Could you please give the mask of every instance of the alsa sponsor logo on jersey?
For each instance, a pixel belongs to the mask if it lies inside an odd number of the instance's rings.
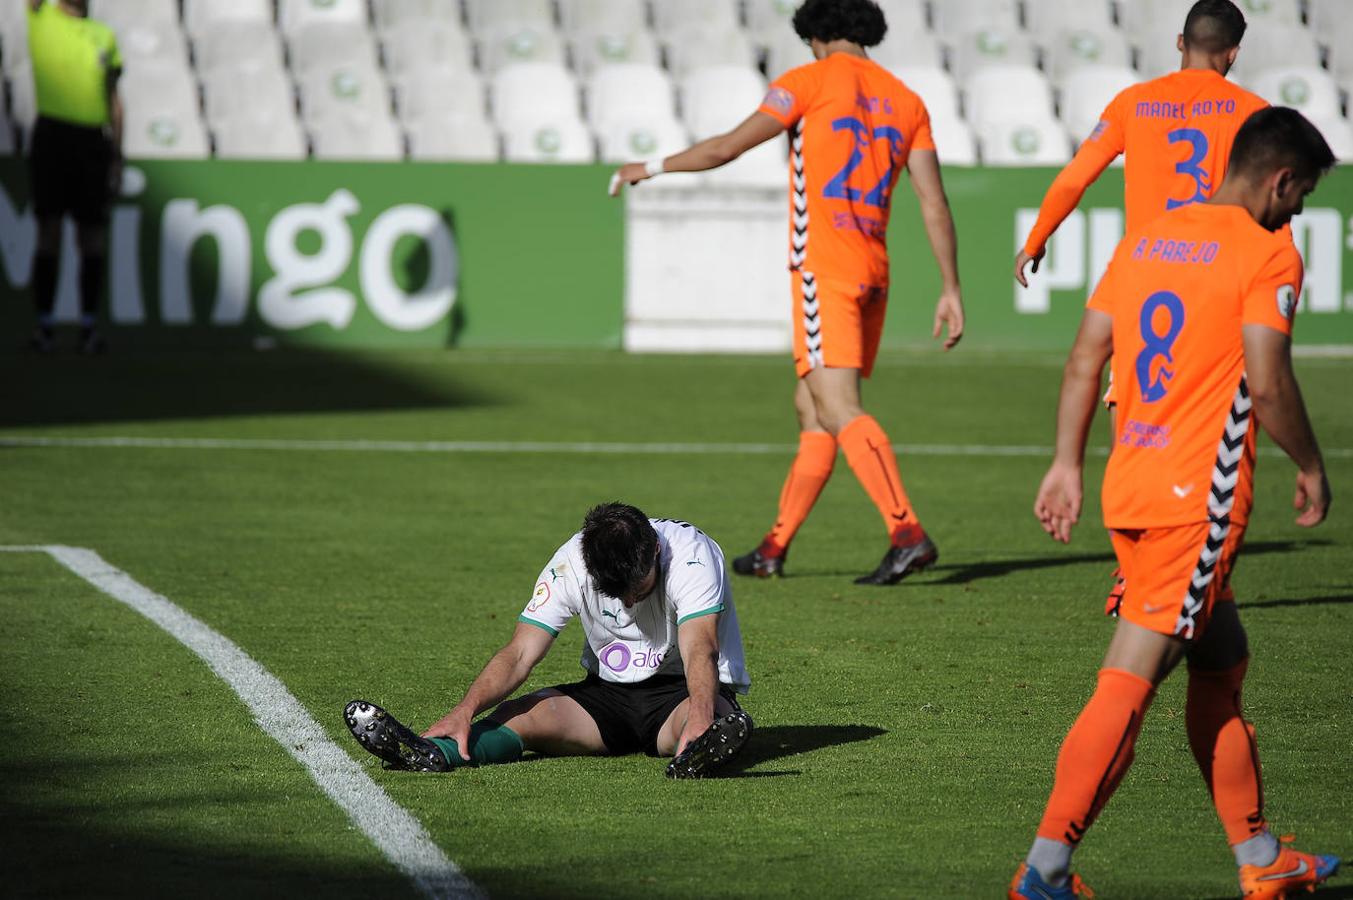
[[[527,608],[533,612],[537,610],[548,602],[551,596],[551,591],[549,585],[543,581],[537,584]]]
[[[640,650],[636,655],[625,642],[615,641],[598,653],[598,658],[602,665],[617,673],[622,673],[630,669],[643,669],[656,670],[661,664],[665,656],[665,652],[652,648]]]
[[[1283,318],[1290,320],[1294,317],[1297,306],[1297,295],[1293,285],[1283,285],[1278,290],[1276,296],[1278,311]]]

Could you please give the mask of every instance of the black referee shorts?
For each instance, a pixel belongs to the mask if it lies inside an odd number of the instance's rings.
[[[689,696],[684,676],[653,676],[640,682],[624,684],[605,681],[590,672],[584,681],[569,684],[555,685],[554,689],[575,700],[596,722],[602,738],[610,754],[621,755],[642,751],[651,756],[658,756],[656,740],[662,727],[675,708]],[[718,692],[738,709],[736,694],[730,686],[721,684]]]
[[[111,200],[110,170],[113,148],[101,129],[77,125],[39,116],[34,129],[29,160],[32,201],[36,215],[40,218],[69,214],[76,222],[86,225],[106,225],[109,220]]]

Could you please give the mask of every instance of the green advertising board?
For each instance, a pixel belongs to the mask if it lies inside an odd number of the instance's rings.
[[[400,163],[244,162],[214,161],[136,161],[113,209],[106,318],[119,346],[307,346],[620,347],[624,328],[625,205],[605,195],[609,166]],[[1059,229],[1029,290],[1020,289],[1012,278],[1013,260],[1055,169],[950,168],[944,176],[957,227],[970,347],[1049,349],[1068,347],[1088,294],[1122,234],[1122,169],[1110,169],[1087,192],[1079,208]],[[1306,282],[1296,334],[1299,344],[1353,345],[1353,167],[1342,167],[1324,179],[1293,228],[1306,262]],[[928,342],[939,279],[913,195],[899,185],[889,236],[894,279],[884,346],[899,347]],[[0,342],[0,352],[11,352],[31,326],[31,261],[36,232],[22,160],[0,159],[0,332],[16,339]],[[73,241],[67,239],[58,296],[58,317],[73,321],[77,309]]]
[[[122,195],[112,211],[107,317],[119,345],[271,344],[341,346],[419,345],[619,347],[621,336],[623,209],[603,192],[610,169],[599,166],[352,164],[317,162],[143,161],[130,164]],[[0,323],[5,334],[24,334],[31,326],[31,257],[36,236],[22,161],[0,159]],[[63,263],[58,303],[59,318],[72,319],[78,304],[72,266]]]
[[[1060,227],[1027,291],[1013,279],[1013,260],[1034,222],[1040,202],[1058,169],[946,169],[944,178],[959,237],[960,273],[969,321],[964,343],[976,346],[1061,349],[1071,344],[1087,298],[1123,233],[1123,169],[1109,168],[1086,192],[1076,212]],[[1298,345],[1353,345],[1353,165],[1332,170],[1307,201],[1305,212],[1293,222],[1293,236],[1305,260],[1305,282],[1295,334]],[[899,184],[888,236],[893,272],[885,346],[908,346],[929,340],[939,280],[914,197]]]

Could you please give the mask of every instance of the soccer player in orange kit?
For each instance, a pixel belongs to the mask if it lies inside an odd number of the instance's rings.
[[[934,337],[947,327],[946,350],[962,336],[964,321],[956,258],[956,238],[925,107],[917,95],[867,56],[865,48],[879,44],[887,30],[883,14],[873,0],[806,0],[793,16],[795,30],[811,47],[816,61],[785,73],[773,83],[760,108],[731,132],[701,142],[666,159],[625,165],[612,177],[612,192],[663,172],[706,170],[720,166],[789,129],[791,141],[790,210],[790,263],[794,309],[795,405],[800,425],[799,449],[781,494],[776,522],[757,549],[733,561],[735,573],[762,576],[782,574],[786,550],[832,473],[838,448],[884,519],[891,543],[877,569],[855,582],[886,586],[935,562],[939,552],[921,526],[905,492],[889,436],[861,406],[859,379],[870,376],[880,340],[888,295],[889,271],[886,236],[892,190],[903,167],[908,169],[943,282],[934,320]]]
[[[1280,233],[1335,158],[1317,129],[1293,109],[1267,108],[1252,115],[1235,136],[1226,179],[1210,200],[1165,214],[1128,233],[1091,299],[1066,364],[1059,403],[1055,458],[1039,490],[1033,511],[1052,538],[1067,543],[1081,511],[1083,454],[1103,366],[1112,354],[1120,405],[1116,441],[1103,484],[1103,516],[1127,584],[1116,627],[1093,694],[1061,745],[1054,785],[1033,846],[1009,887],[1008,897],[1064,900],[1087,889],[1070,871],[1071,855],[1132,764],[1135,740],[1157,687],[1182,659],[1189,666],[1185,721],[1189,742],[1237,861],[1243,898],[1276,898],[1316,885],[1337,872],[1339,858],[1301,853],[1282,846],[1266,827],[1257,745],[1239,699],[1250,654],[1229,582],[1252,506],[1257,422],[1298,466],[1294,504],[1299,526],[1313,527],[1325,519],[1331,498],[1324,465],[1291,365],[1291,331],[1302,279],[1302,260],[1288,237]]]

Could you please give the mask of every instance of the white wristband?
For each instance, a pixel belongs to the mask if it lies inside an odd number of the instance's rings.
[[[644,164],[646,174],[651,177],[664,173],[665,171],[663,158],[656,158],[646,161]]]

